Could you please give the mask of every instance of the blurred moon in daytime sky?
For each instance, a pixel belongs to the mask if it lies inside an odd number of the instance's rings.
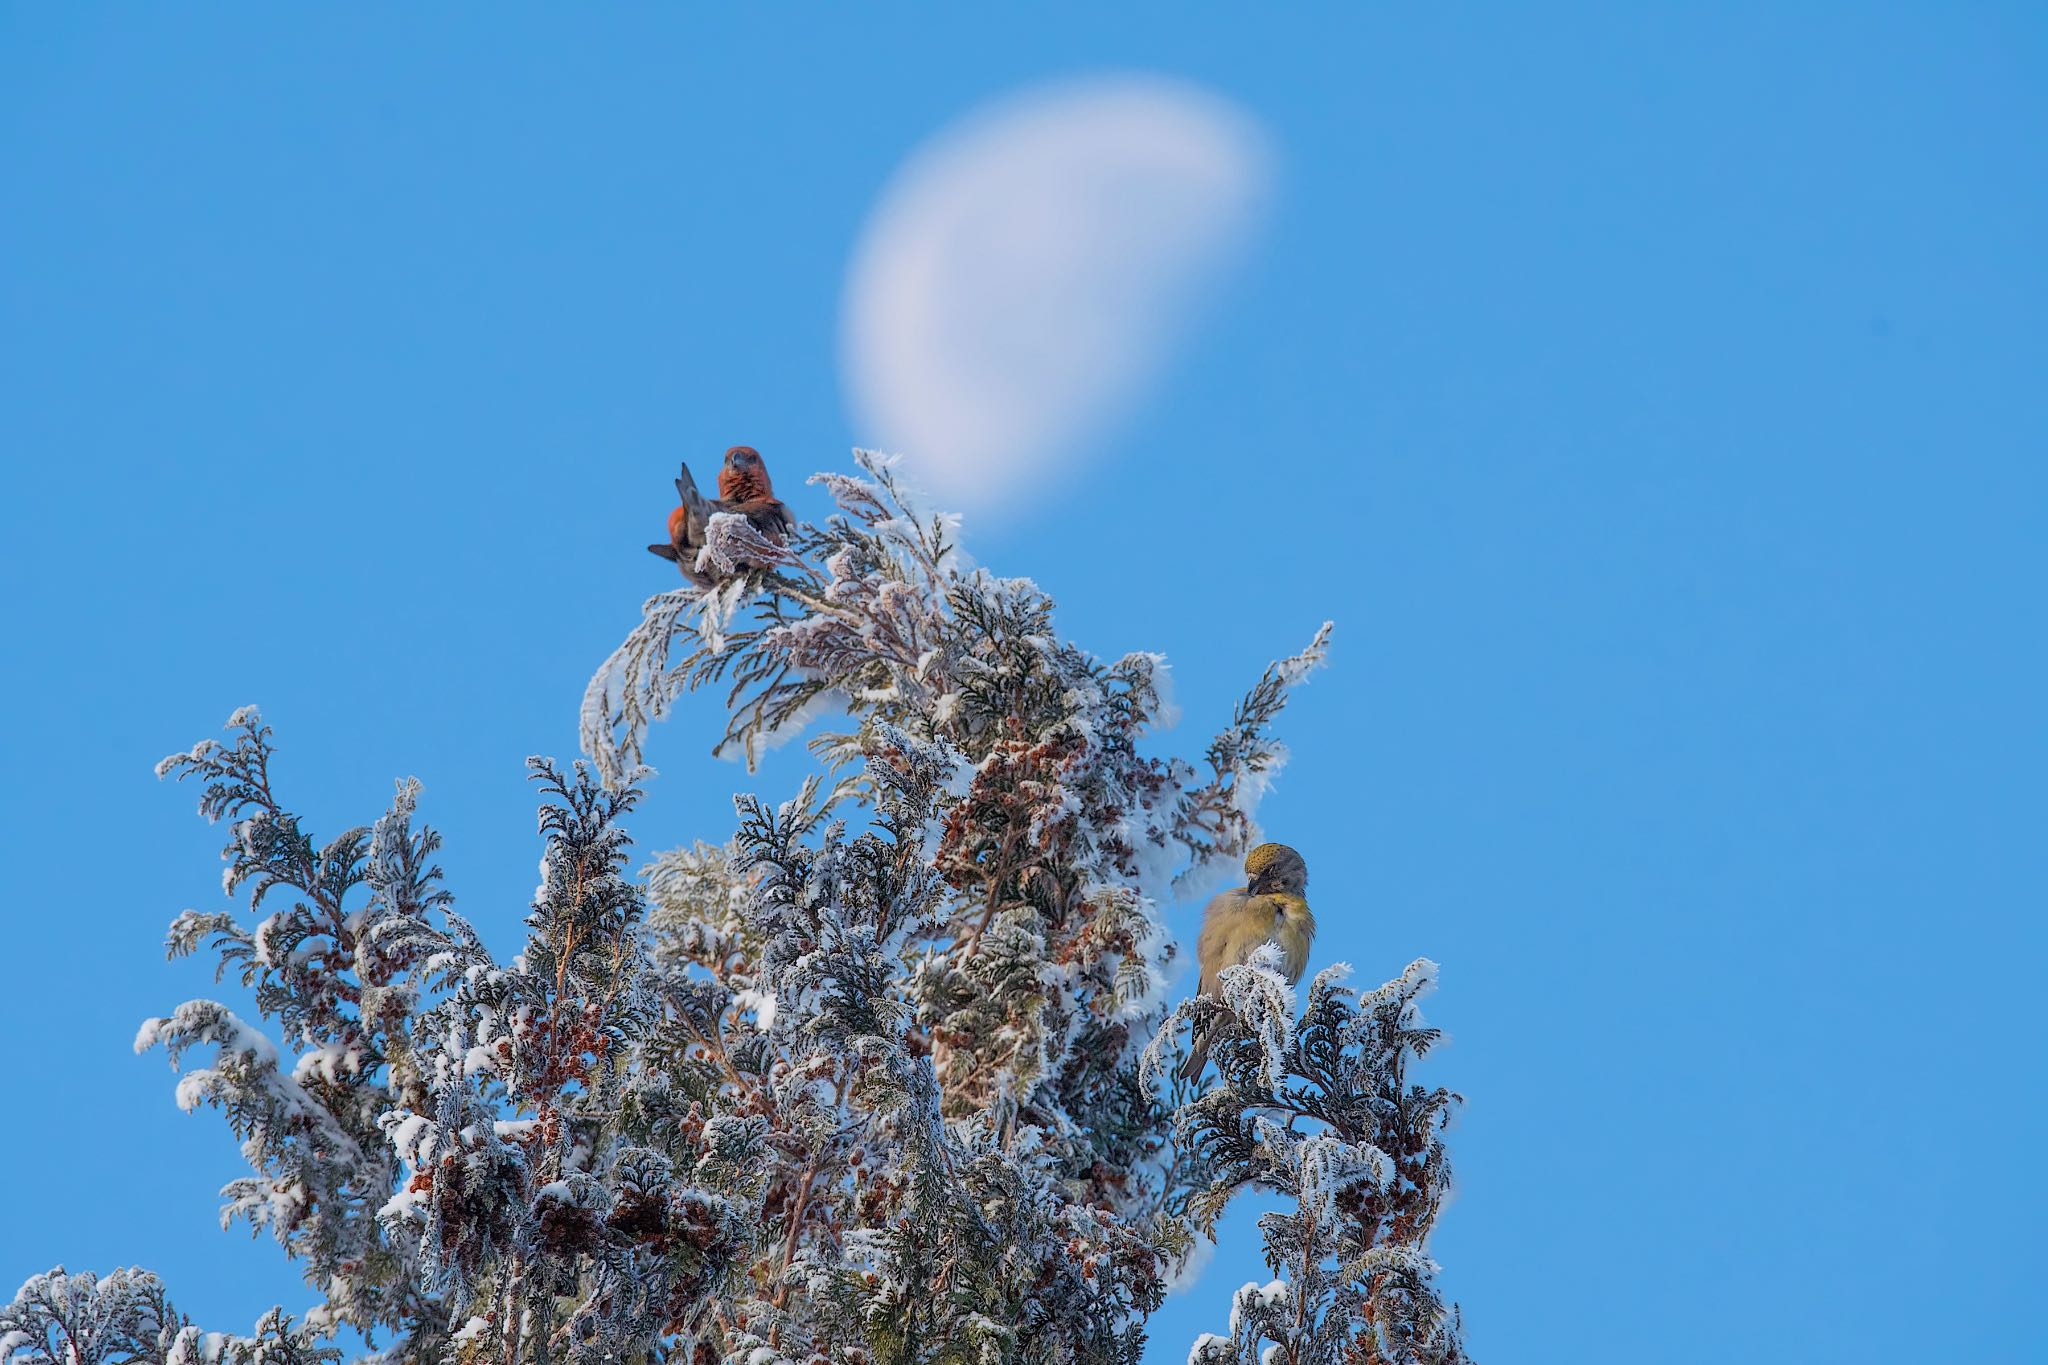
[[[1173,358],[1205,299],[1247,256],[1271,193],[1273,159],[1267,135],[1245,110],[1198,86],[1155,76],[1102,76],[1033,88],[970,112],[913,151],[884,188],[850,260],[842,323],[842,370],[859,443],[905,456],[912,480],[954,507],[1016,509],[1063,482],[1077,458],[1114,433]]]

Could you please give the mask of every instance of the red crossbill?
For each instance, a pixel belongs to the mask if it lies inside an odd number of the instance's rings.
[[[734,446],[727,451],[718,476],[719,500],[703,499],[685,462],[681,466],[675,483],[680,503],[668,516],[668,543],[647,546],[652,553],[676,563],[683,576],[701,588],[715,586],[715,580],[698,568],[699,553],[707,543],[707,528],[710,517],[727,512],[744,515],[753,529],[778,546],[797,525],[785,506],[773,496],[772,482],[757,450],[747,446]]]
[[[1200,969],[1198,993],[1217,997],[1222,970],[1246,962],[1257,949],[1270,942],[1282,949],[1284,974],[1290,985],[1299,981],[1306,968],[1316,924],[1305,896],[1308,869],[1298,851],[1279,843],[1265,843],[1248,852],[1245,862],[1248,884],[1219,893],[1208,905],[1195,951]],[[1198,1032],[1191,1054],[1180,1074],[1189,1081],[1198,1078],[1206,1062],[1210,1041]]]

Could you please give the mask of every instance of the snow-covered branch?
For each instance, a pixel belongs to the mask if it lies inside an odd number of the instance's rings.
[[[455,910],[411,781],[375,819],[321,842],[274,786],[272,733],[252,707],[159,772],[198,784],[202,814],[226,825],[225,908],[180,914],[168,935],[173,955],[208,952],[255,997],[255,1012],[192,1000],[144,1023],[136,1041],[182,1066],[178,1102],[222,1112],[252,1169],[227,1187],[225,1215],[271,1231],[319,1298],[300,1327],[275,1314],[249,1338],[202,1335],[174,1314],[147,1273],[37,1277],[0,1318],[0,1364],[318,1360],[342,1325],[363,1333],[380,1363],[589,1362],[870,1365],[1135,1361],[1163,1292],[1236,1192],[1261,1185],[1297,1203],[1261,1224],[1275,1283],[1238,1294],[1230,1330],[1196,1346],[1208,1360],[1460,1361],[1456,1318],[1438,1299],[1424,1245],[1448,1185],[1440,1130],[1457,1097],[1410,1084],[1406,1068],[1436,1040],[1415,1012],[1428,964],[1359,999],[1323,972],[1300,1000],[1264,957],[1223,972],[1221,992],[1170,1009],[1162,993],[1174,953],[1160,907],[1234,869],[1257,838],[1256,806],[1286,754],[1271,731],[1292,689],[1325,660],[1330,627],[1265,671],[1197,763],[1155,749],[1171,714],[1165,661],[1149,653],[1104,661],[1059,636],[1045,592],[968,564],[953,519],[913,507],[884,459],[860,453],[861,474],[819,476],[838,511],[774,546],[717,517],[705,549],[730,572],[716,588],[661,593],[591,682],[582,711],[586,764],[529,761],[540,798],[541,873],[516,953],[500,955]],[[750,758],[827,715],[838,719],[811,740],[822,770],[786,801],[740,796],[730,838],[685,843],[635,872],[629,836],[651,727],[690,689],[721,688],[728,716],[718,747]],[[1167,1080],[1183,1025],[1200,1024],[1222,1079],[1199,1095]]]

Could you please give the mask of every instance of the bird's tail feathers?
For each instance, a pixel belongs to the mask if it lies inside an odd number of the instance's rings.
[[[680,500],[685,506],[694,507],[700,506],[703,500],[685,461],[679,464],[679,475],[674,482]]]

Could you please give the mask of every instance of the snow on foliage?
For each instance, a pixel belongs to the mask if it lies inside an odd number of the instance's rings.
[[[1189,1359],[1209,1365],[1400,1363],[1455,1365],[1465,1361],[1459,1317],[1435,1292],[1436,1267],[1423,1250],[1451,1188],[1448,1157],[1441,1135],[1461,1100],[1455,1093],[1412,1083],[1408,1069],[1442,1038],[1422,1020],[1418,1003],[1436,984],[1436,964],[1421,958],[1379,989],[1360,996],[1340,984],[1350,969],[1339,963],[1314,977],[1298,1021],[1274,966],[1258,959],[1225,972],[1225,1003],[1199,998],[1181,1004],[1148,1049],[1144,1070],[1152,1076],[1170,1069],[1169,1045],[1183,1023],[1208,1029],[1221,1082],[1177,1109],[1173,1143],[1189,1170],[1182,1214],[1210,1235],[1230,1197],[1243,1188],[1261,1186],[1294,1201],[1294,1210],[1268,1213],[1259,1220],[1267,1263],[1279,1278],[1265,1287],[1247,1285],[1233,1298],[1229,1335],[1203,1337]]]
[[[247,987],[281,1043],[213,1001],[191,1001],[141,1026],[136,1049],[212,1053],[178,1082],[179,1103],[220,1109],[251,1164],[223,1211],[277,1237],[321,1300],[299,1328],[274,1314],[249,1339],[201,1335],[174,1314],[147,1273],[36,1277],[0,1318],[0,1364],[318,1360],[338,1353],[314,1343],[346,1324],[385,1362],[600,1361],[837,1365],[1135,1361],[1148,1318],[1238,1191],[1260,1185],[1296,1202],[1260,1223],[1275,1281],[1235,1296],[1227,1335],[1204,1335],[1190,1361],[1453,1362],[1464,1359],[1423,1247],[1449,1184],[1440,1131],[1457,1097],[1410,1084],[1406,1068],[1436,1040],[1414,1008],[1432,978],[1426,962],[1363,998],[1318,975],[1303,1010],[1268,956],[1224,972],[1221,997],[1168,1006],[1162,901],[1231,874],[1256,838],[1255,803],[1284,754],[1269,732],[1291,688],[1322,661],[1329,629],[1266,671],[1198,764],[1146,752],[1168,709],[1164,660],[1144,653],[1105,663],[1058,637],[1044,592],[970,566],[950,520],[908,507],[886,461],[860,454],[863,476],[820,476],[839,512],[768,555],[724,526],[732,577],[715,590],[661,593],[592,682],[581,713],[589,764],[529,763],[542,798],[540,879],[517,954],[501,959],[455,911],[409,781],[374,823],[319,844],[273,790],[271,732],[253,707],[158,771],[201,787],[201,812],[228,827],[224,882],[248,913],[185,911],[169,933],[174,956],[209,949]],[[824,768],[782,803],[739,797],[734,837],[662,853],[636,878],[623,822],[638,801],[647,731],[687,689],[722,687],[730,718],[718,747],[749,758],[832,710],[845,722],[810,741]],[[1202,1024],[1221,1078],[1203,1093],[1171,1079],[1184,1027]]]
[[[0,1308],[0,1360],[12,1365],[87,1365],[94,1362],[118,1361],[146,1365],[329,1365],[342,1354],[277,1310],[265,1314],[249,1337],[201,1332],[173,1309],[157,1276],[139,1269],[119,1269],[100,1279],[89,1273],[68,1274],[60,1267],[28,1279],[11,1304]]]

